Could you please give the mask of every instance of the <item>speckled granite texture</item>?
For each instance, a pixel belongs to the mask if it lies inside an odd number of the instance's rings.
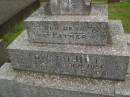
[[[72,45],[52,44],[31,44],[28,40],[28,38],[26,32],[25,32],[14,41],[8,48],[9,53],[12,64],[15,69],[30,70],[41,72],[71,75],[89,77],[98,78],[113,79],[120,80],[124,80],[126,75],[129,61],[129,56],[126,37],[124,33],[122,25],[120,21],[110,21],[109,24],[110,31],[112,38],[112,47],[111,45],[103,46],[90,46]]]
[[[130,54],[129,51],[128,38],[124,32],[123,27],[121,21],[108,20],[108,16],[107,7],[104,5],[98,5],[92,4],[87,0],[86,1],[91,10],[89,14],[84,13],[84,8],[86,3],[82,3],[86,0],[49,0],[49,4],[51,4],[50,9],[44,10],[45,7],[42,7],[28,18],[25,22],[27,30],[22,33],[14,42],[9,45],[8,50],[9,56],[12,63],[5,63],[0,69],[0,97],[130,97],[130,75],[128,67]],[[54,9],[54,13],[48,14],[44,11],[50,10],[51,12],[55,4],[57,8],[60,6],[59,10],[55,10],[55,6]],[[72,11],[73,7],[75,10],[75,12],[71,12]],[[66,11],[71,13],[71,17],[67,12]],[[83,12],[82,16],[79,12]],[[56,13],[60,10],[60,13]],[[75,13],[78,12],[77,16]],[[59,15],[57,16],[53,14]],[[78,9],[81,11],[76,10]]]
[[[46,11],[48,14],[49,15],[88,15],[91,11],[91,4],[92,0],[49,0],[49,1],[46,7],[45,6]]]
[[[22,71],[17,70],[13,70],[11,64],[9,63],[5,63],[0,70],[0,86],[1,84],[0,91],[0,96],[3,97],[53,97],[51,96],[56,97],[129,97],[130,95],[130,89],[128,81],[129,80],[121,82],[119,81],[99,80],[93,79],[77,78],[62,76],[54,75],[50,75],[42,73],[37,73]]]
[[[28,37],[31,42],[46,43],[50,43],[69,44],[73,44],[92,45],[105,45],[110,41],[109,37],[108,18],[107,16],[108,14],[106,10],[107,10],[107,6],[103,5],[92,5],[91,12],[91,14],[89,15],[58,15],[60,16],[55,15],[49,16],[51,15],[46,15],[44,8],[45,7],[42,7],[29,17],[25,22],[28,34],[29,37]]]

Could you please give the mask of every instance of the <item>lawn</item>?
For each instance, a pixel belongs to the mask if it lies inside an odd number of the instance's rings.
[[[109,18],[112,19],[117,19],[122,20],[122,21],[124,28],[125,32],[129,33],[130,35],[130,2],[120,2],[122,3],[117,3],[109,4]]]
[[[125,32],[130,33],[130,4],[129,0],[126,0],[126,2],[112,3],[108,4],[109,8],[109,19],[113,19],[116,20],[114,19],[118,20],[122,20],[123,25],[125,30]],[[15,27],[15,31],[11,31],[3,36],[1,37],[0,38],[4,39],[6,44],[6,46],[12,42],[24,29],[24,25],[23,25],[24,23],[22,22],[20,23]],[[106,3],[106,0],[93,0],[93,2],[99,2]],[[40,0],[43,1],[48,1],[46,0]]]
[[[18,24],[17,23],[17,27],[16,25],[13,31],[10,31],[3,36],[0,36],[0,39],[3,39],[5,43],[6,48],[19,34],[24,31],[25,27],[24,29],[24,25],[23,21],[21,22]]]

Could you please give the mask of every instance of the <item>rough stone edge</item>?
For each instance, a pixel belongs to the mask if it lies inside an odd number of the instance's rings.
[[[51,46],[54,47],[60,47],[64,46],[63,47],[65,46],[61,44],[47,44],[49,45],[37,43],[35,44],[28,42],[28,39],[26,31],[25,31],[20,35],[19,35],[17,39],[11,43],[8,47],[8,50],[18,49],[22,50],[34,50],[38,51],[36,50],[45,51],[42,49],[46,49],[48,45],[49,48],[51,48]],[[124,48],[123,46],[123,49],[124,50],[120,52],[122,54],[119,54],[119,52],[118,52],[116,53],[113,47],[109,46],[111,45],[106,46],[106,47],[104,46],[102,47],[98,46],[98,49],[96,46],[96,50],[97,48],[99,52],[95,53],[90,53],[91,54],[98,54],[111,55],[108,53],[109,51],[101,53],[103,51],[101,50],[107,49],[105,48],[108,47],[112,48],[113,51],[111,53],[112,55],[123,56],[129,56],[127,47],[127,43],[126,36],[124,34],[121,22],[119,21],[111,21],[110,20],[111,24],[115,24],[116,23],[119,27],[120,25],[120,30],[119,30],[116,32],[114,32],[116,39],[120,39],[121,38],[120,42],[121,40],[123,43],[124,44],[122,45],[126,47]],[[95,46],[87,46],[86,48],[86,46],[76,45],[78,46],[72,45],[67,45],[66,44],[68,50],[71,47],[71,49],[73,48],[74,50],[75,48],[74,53],[82,53],[84,50],[85,49],[89,50],[89,47],[92,49],[92,48],[95,49]],[[79,49],[77,52],[76,48],[77,50],[79,46],[80,46],[80,49],[83,49],[82,52],[79,52]],[[55,52],[54,48],[53,49],[49,49],[46,51],[50,51]],[[66,54],[67,53],[69,53],[72,52],[67,50]],[[26,41],[26,43],[24,42],[22,42],[22,40]],[[117,44],[117,40],[116,42],[113,44]],[[63,50],[61,51],[59,48],[60,51],[57,52],[62,52]],[[114,28],[113,31],[115,31]],[[66,49],[64,49],[65,52]],[[120,33],[119,35],[117,34]],[[88,54],[89,54],[89,53],[85,53]],[[119,43],[118,44],[119,46]],[[33,46],[33,49],[32,48]]]
[[[130,97],[130,77],[129,73],[126,77],[126,80],[121,82],[116,83],[115,88],[115,93],[116,97]]]
[[[93,5],[91,15],[87,16],[75,16],[77,15],[73,16],[51,16],[45,15],[44,8],[45,5],[44,5],[41,7],[29,17],[24,21],[26,22],[31,21],[36,21],[40,19],[45,20],[50,20],[51,18],[55,18],[53,19],[57,18],[59,20],[61,18],[67,17],[68,18],[72,17],[75,18],[79,18],[77,17],[81,18],[77,20],[79,20],[83,18],[86,18],[87,21],[87,18],[92,18],[90,17],[94,18],[98,18],[96,19],[100,22],[108,22],[108,13],[107,9],[108,9],[107,5]],[[98,12],[97,9],[99,9],[94,7],[102,7],[103,12],[99,14],[100,10]],[[95,21],[95,19],[91,19],[91,21]],[[38,12],[40,12],[41,15],[40,16]],[[46,17],[45,19],[43,18]],[[90,21],[89,19],[88,21]],[[35,20],[34,19],[35,17]]]
[[[98,3],[94,3],[92,4],[92,12],[91,13],[93,15],[103,16],[106,17],[106,19],[108,19],[108,5],[107,4],[98,4]],[[103,14],[99,14],[97,13],[95,14],[95,11],[93,10],[98,9],[96,7],[99,7],[99,6],[102,7],[103,10]],[[94,8],[95,7],[95,8]],[[100,11],[100,10],[99,11]]]
[[[28,94],[28,97],[32,97],[33,96],[29,96],[32,95],[35,97],[34,95],[38,95],[39,87],[40,89],[40,93],[47,93],[50,91],[50,93],[58,94],[62,94],[57,96],[61,97],[59,96],[63,95],[67,95],[68,97],[73,94],[75,96],[74,94],[79,95],[86,95],[89,97],[90,95],[94,97],[100,97],[98,96],[105,97],[103,96],[110,97],[130,97],[130,83],[128,83],[130,80],[130,79],[126,79],[126,81],[117,81],[101,80],[91,79],[77,78],[66,76],[49,75],[41,73],[36,73],[25,71],[21,71],[13,70],[11,64],[9,63],[5,63],[0,69],[0,95],[6,95],[6,97],[10,97],[11,95],[15,96],[20,93],[20,96],[22,97],[26,97]],[[44,92],[44,90],[48,90],[46,91]],[[40,97],[42,96],[37,96]],[[44,94],[40,94],[42,95]]]
[[[130,34],[126,34],[128,33],[124,34],[126,35],[128,47],[129,54],[130,56]],[[130,74],[130,63],[129,61],[128,69],[127,73]]]
[[[126,32],[127,42],[129,45],[130,43],[130,34],[127,34]]]
[[[0,70],[0,84],[2,84],[0,88],[1,96],[3,92],[6,87],[8,92],[9,91],[8,89],[14,90],[15,88],[15,86],[13,87],[8,87],[8,85],[10,86],[10,82],[14,82],[16,85],[21,84],[23,85],[22,89],[23,88],[26,86],[30,86],[33,88],[37,87],[41,87],[42,89],[46,88],[52,90],[60,90],[60,92],[67,91],[65,92],[70,92],[79,93],[87,95],[91,94],[92,95],[96,95],[109,96],[113,97],[114,95],[114,86],[115,82],[107,80],[98,80],[94,79],[76,78],[68,76],[63,76],[51,75],[40,73],[36,73],[25,71],[23,71],[13,70],[11,64],[9,63],[7,63],[3,65]],[[29,89],[26,87],[27,91]],[[12,93],[14,92],[12,91],[11,91]],[[18,88],[20,88],[19,86]],[[1,91],[2,89],[3,91]],[[19,92],[18,90],[17,92]],[[66,94],[67,96],[67,93]]]
[[[130,97],[130,64],[129,62],[127,74],[128,74],[126,77],[126,81],[124,82],[120,82],[115,85],[115,91],[116,97]],[[130,54],[130,34],[127,34],[125,33],[128,46],[129,56]]]

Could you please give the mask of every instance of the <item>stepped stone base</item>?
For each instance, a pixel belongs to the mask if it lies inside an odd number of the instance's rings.
[[[107,46],[88,46],[74,45],[44,44],[31,44],[28,40],[26,31],[16,39],[8,48],[12,64],[14,69],[31,70],[41,72],[49,73],[62,74],[69,75],[82,76],[96,78],[114,79],[119,80],[124,80],[128,66],[129,60],[129,55],[127,45],[127,41],[126,36],[124,33],[122,25],[120,21],[110,21],[109,24],[110,31],[112,38],[112,47],[111,45]]]
[[[32,42],[45,43],[50,43],[69,44],[73,44],[92,45],[106,45],[109,40],[108,37],[109,37],[108,28],[108,18],[107,18],[105,10],[107,10],[107,7],[102,5],[96,6],[93,5],[91,14],[88,16],[74,16],[76,15],[68,16],[50,16],[46,15],[44,11],[44,7],[42,7],[25,21],[26,27],[27,27],[27,31],[29,36],[29,40]]]
[[[3,65],[0,70],[0,97],[129,97],[130,95],[130,85],[128,82],[128,78],[127,81],[120,82],[105,80],[86,79],[84,78],[75,78],[67,76],[48,75],[46,74],[37,73],[22,71],[13,70],[11,64],[9,63],[7,63]]]

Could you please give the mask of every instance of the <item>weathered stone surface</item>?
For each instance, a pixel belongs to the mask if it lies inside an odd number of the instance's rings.
[[[38,0],[0,0],[0,35],[5,33],[6,32],[7,32],[13,29],[18,22],[24,19],[30,15],[35,9],[39,7],[40,4]]]
[[[128,43],[128,45],[130,45],[130,34],[126,34],[126,37],[127,37],[127,43]],[[130,46],[129,47],[130,47]]]
[[[11,64],[9,63],[7,63],[1,67],[0,72],[0,96],[3,97],[130,97],[130,87],[128,81],[119,82],[115,81],[103,80],[87,79],[83,78],[76,78],[65,76],[49,75],[45,74],[22,71],[13,70]]]
[[[50,43],[71,44],[75,44],[92,45],[105,45],[110,41],[108,37],[109,37],[108,28],[108,20],[106,16],[106,12],[104,16],[93,16],[93,12],[92,11],[92,15],[88,16],[46,16],[43,11],[44,9],[45,8],[40,8],[35,14],[28,18],[25,22],[27,30],[29,36],[29,40],[32,42]],[[94,9],[93,11],[95,11]]]
[[[108,6],[104,4],[103,5],[101,4],[92,4],[91,7],[92,5],[91,14],[89,15],[96,16],[101,16],[99,17],[103,19],[105,16],[107,20],[108,18]]]
[[[6,59],[7,57],[7,53],[4,47],[4,43],[1,39],[0,42],[0,66],[4,64],[3,63],[8,59]]]
[[[130,64],[129,62],[127,73],[130,74]],[[130,60],[129,61],[130,63]]]
[[[51,19],[44,17],[45,19],[42,18],[36,19],[33,18],[26,22],[27,29],[29,36],[30,41],[33,42],[38,42],[51,43],[55,43],[72,44],[77,44],[94,45],[106,45],[108,40],[108,23],[104,21],[92,21],[97,18],[96,17],[90,18],[82,17],[76,17],[78,18],[71,16],[73,17],[62,16],[64,17],[59,17],[55,16],[57,17],[49,18]]]
[[[126,34],[126,37],[127,37],[128,51],[129,51],[129,56],[130,56],[130,34]],[[128,74],[130,75],[130,63],[129,63],[129,65],[128,65]],[[130,62],[130,61],[129,62]]]
[[[130,97],[130,75],[127,75],[125,83],[124,81],[122,82],[117,83],[115,86],[115,91],[116,97]]]
[[[100,18],[104,19],[108,19],[108,6],[104,4],[92,4],[91,7],[91,11],[90,15],[93,16],[100,16]],[[43,4],[37,11],[33,13],[30,17],[40,17],[45,16],[51,17],[47,15],[46,15],[45,8],[45,4]],[[83,16],[82,14],[81,16]]]
[[[0,95],[3,97],[87,97],[85,96],[90,97],[113,97],[114,95],[114,82],[110,81],[101,80],[97,80],[81,78],[75,78],[64,76],[60,76],[43,74],[30,72],[22,71],[17,71],[12,69],[11,64],[7,63],[0,69]]]
[[[28,41],[27,37],[26,32],[25,32],[8,47],[11,60],[12,64],[15,69],[30,70],[41,72],[52,73],[59,74],[63,74],[88,77],[98,78],[113,79],[120,80],[124,80],[126,75],[129,61],[129,56],[126,37],[123,32],[123,28],[121,22],[119,21],[110,21],[109,24],[110,31],[112,38],[112,44],[114,45],[104,46],[88,46],[72,45],[52,44],[30,44]]]
[[[47,13],[49,13],[49,15],[85,15],[90,13],[91,5],[91,0],[49,0],[49,1],[46,8]]]

